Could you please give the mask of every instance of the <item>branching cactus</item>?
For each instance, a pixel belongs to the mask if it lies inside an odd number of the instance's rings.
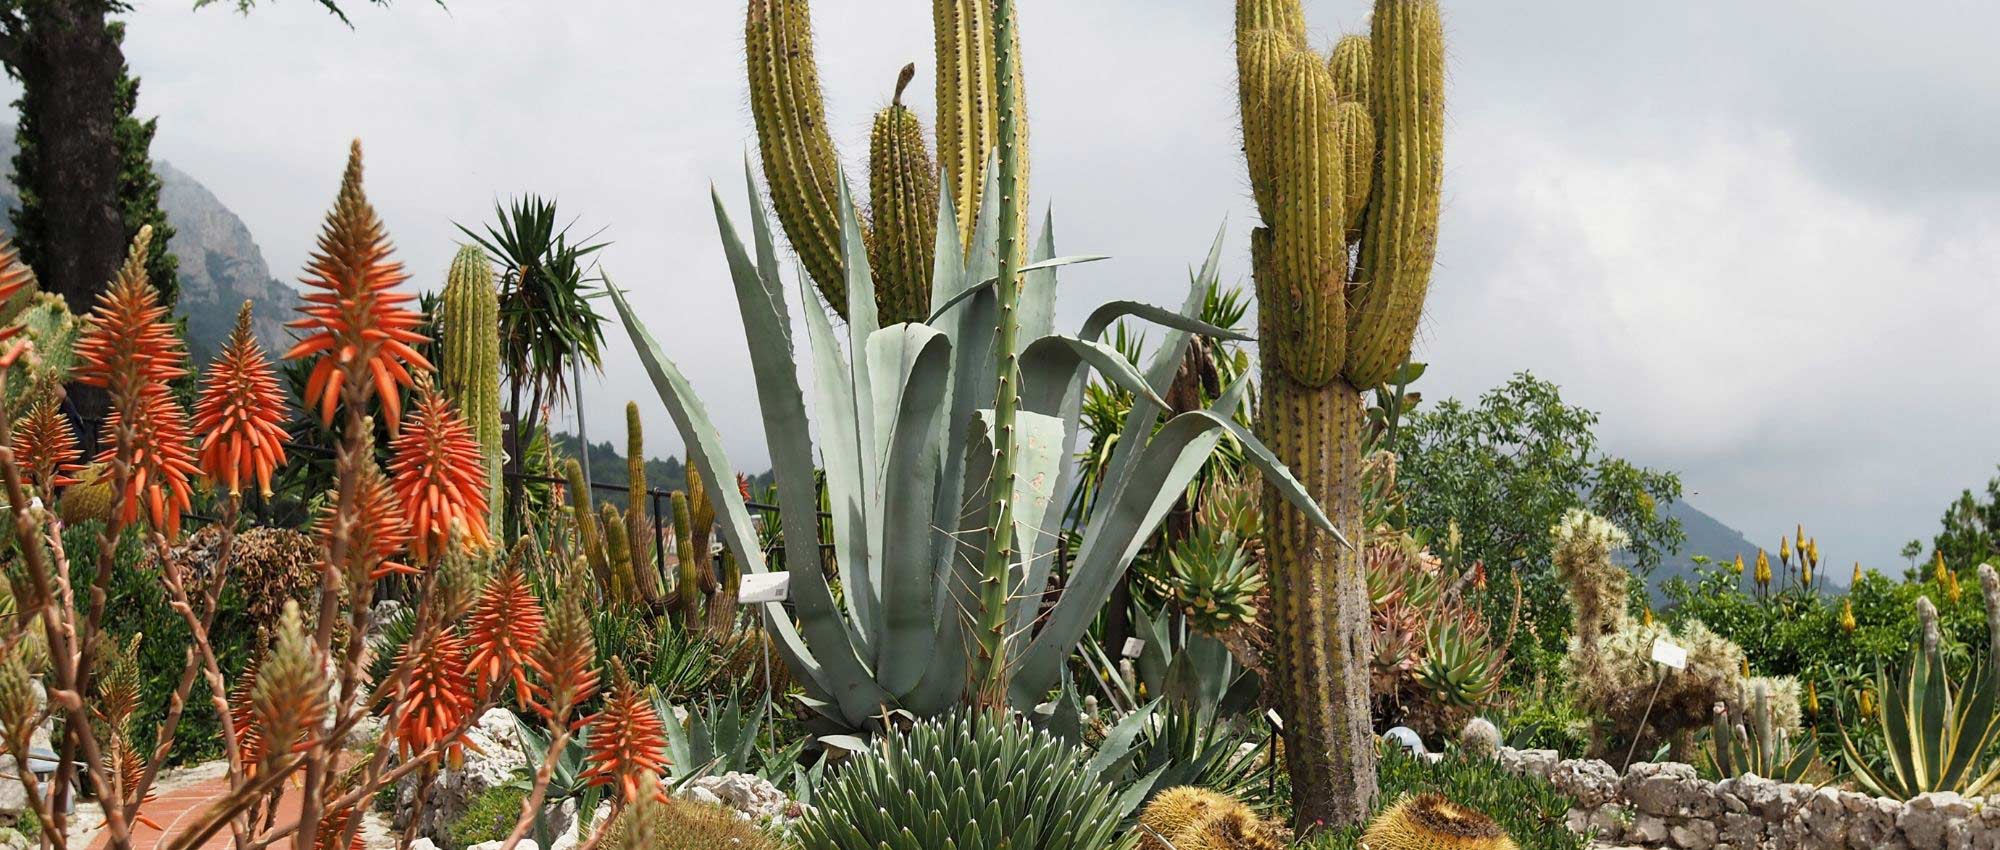
[[[1263,436],[1345,535],[1323,533],[1272,489],[1266,493],[1279,686],[1296,804],[1301,823],[1358,823],[1372,807],[1375,789],[1367,678],[1368,606],[1360,551],[1362,392],[1385,382],[1407,358],[1434,262],[1442,166],[1443,101],[1442,28],[1437,0],[1376,0],[1369,36],[1347,36],[1325,57],[1309,48],[1298,0],[1238,0],[1235,39],[1245,154],[1263,226],[1253,231],[1251,249],[1263,345]]]
[[[492,269],[483,251],[474,245],[462,246],[450,265],[441,298],[440,319],[443,330],[440,387],[473,427],[484,459],[488,489],[488,528],[500,529],[504,495],[500,386],[498,301]]]
[[[938,164],[934,162],[916,115],[900,101],[917,69],[906,65],[898,77],[892,102],[873,119],[869,157],[870,215],[861,224],[883,324],[924,321],[931,307],[930,275],[936,243],[939,169],[954,200],[960,250],[969,250],[987,168],[998,146],[1000,86],[993,41],[1001,37],[990,0],[934,0]],[[772,205],[795,252],[834,312],[846,317],[849,270],[843,267],[839,202],[844,186],[840,157],[830,135],[812,41],[808,0],[750,0],[746,20],[746,54],[752,109]],[[1018,64],[1011,78],[1017,108],[1021,105]],[[1021,120],[1013,131],[1024,148],[1027,125]]]

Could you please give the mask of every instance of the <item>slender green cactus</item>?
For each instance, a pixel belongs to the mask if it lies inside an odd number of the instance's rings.
[[[451,263],[441,298],[440,319],[443,326],[441,389],[473,426],[483,457],[488,486],[488,528],[499,529],[504,509],[504,450],[502,445],[500,351],[497,291],[491,267],[483,251],[475,245],[461,246]]]
[[[1297,815],[1301,823],[1354,824],[1365,818],[1376,795],[1366,658],[1370,637],[1364,567],[1355,545],[1363,533],[1360,460],[1364,413],[1360,392],[1380,384],[1407,358],[1434,257],[1442,157],[1442,34],[1437,0],[1376,0],[1371,35],[1344,37],[1326,58],[1304,46],[1298,0],[1238,0],[1236,40],[1247,164],[1264,226],[1253,231],[1251,244],[1263,344],[1263,412],[1257,424],[1270,448],[1317,500],[1342,536],[1323,534],[1273,488],[1266,487],[1267,545],[1276,628],[1278,680]],[[1360,243],[1355,268],[1348,268],[1350,249]]]
[[[992,0],[933,0],[937,84],[936,163],[925,148],[915,114],[900,104],[900,95],[915,70],[911,65],[898,80],[896,99],[876,117],[870,150],[871,220],[860,223],[874,270],[878,304],[884,324],[923,318],[928,311],[930,258],[935,244],[935,208],[939,170],[952,191],[962,249],[969,246],[989,159],[998,146],[1001,80],[992,54],[996,37],[1016,38],[1012,26],[996,27]],[[746,17],[746,60],[752,109],[772,205],[795,252],[832,310],[846,317],[846,274],[841,261],[838,204],[841,185],[840,158],[830,136],[813,47],[809,0],[750,0]],[[1007,79],[1016,109],[1022,108],[1018,62]],[[1012,124],[1012,140],[1025,149],[1026,122]],[[1019,166],[1025,188],[1026,160]]]
[[[646,509],[650,502],[645,467],[645,453],[642,424],[638,407],[635,402],[628,402],[626,413],[627,438],[627,484],[628,506],[624,519],[631,563],[637,589],[642,599],[649,604],[658,603],[663,598],[662,579],[653,558],[654,530]]]
[[[718,585],[716,591],[710,595],[707,605],[707,622],[710,635],[719,640],[729,637],[734,630],[741,580],[741,567],[730,550],[724,549],[718,568]]]
[[[566,480],[566,491],[577,534],[579,546],[602,592],[609,598],[616,598],[618,588],[609,560],[580,464],[573,458],[564,461],[563,468]]]
[[[623,602],[633,601],[636,596],[635,566],[632,560],[624,517],[619,514],[615,506],[608,502],[600,503],[600,524],[603,534],[603,543],[606,562],[613,579],[616,599]]]
[[[676,581],[670,605],[675,617],[685,625],[694,623],[699,613],[700,601],[702,596],[692,540],[689,500],[684,492],[676,491],[671,496],[677,553]]]
[[[713,595],[718,584],[713,557],[712,537],[716,516],[712,501],[708,493],[705,480],[692,464],[686,467],[686,497],[689,504],[689,527],[685,536],[692,551],[700,589],[704,595]]]
[[[903,67],[892,103],[877,114],[871,132],[869,173],[872,228],[868,254],[875,285],[879,319],[883,325],[926,321],[930,308],[930,277],[934,260],[938,190],[936,173],[916,114],[902,104],[902,93],[915,74],[914,64]]]

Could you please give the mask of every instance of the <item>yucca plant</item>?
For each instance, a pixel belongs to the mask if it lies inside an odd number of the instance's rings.
[[[1088,753],[1003,713],[975,710],[919,723],[907,732],[891,733],[840,772],[820,794],[818,808],[799,825],[800,844],[814,850],[1103,850],[1128,844],[1119,837],[1122,814],[1108,786],[1090,766]]]
[[[2000,741],[2000,678],[1992,661],[1969,672],[1963,681],[1953,682],[1937,634],[1937,612],[1928,598],[1920,597],[1917,604],[1925,632],[1904,668],[1893,674],[1877,669],[1873,719],[1880,732],[1881,761],[1868,758],[1846,730],[1845,724],[1840,724],[1845,761],[1856,781],[1872,793],[1904,801],[1924,793],[1952,791],[1965,796],[1979,796],[2000,779],[2000,760],[1989,755]]]

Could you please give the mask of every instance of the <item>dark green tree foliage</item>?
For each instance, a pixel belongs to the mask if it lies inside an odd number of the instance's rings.
[[[2000,477],[1994,477],[1986,486],[1983,502],[1978,498],[1973,490],[1967,489],[1949,505],[1941,520],[1942,529],[1933,539],[1933,552],[1942,555],[1947,565],[1955,570],[1968,570],[1991,559],[2000,565]],[[1918,565],[1918,569],[1928,569],[1926,565]]]
[[[1443,541],[1454,519],[1462,535],[1462,558],[1483,561],[1499,582],[1510,572],[1522,578],[1526,611],[1537,612],[1519,637],[1535,636],[1544,652],[1559,652],[1566,638],[1568,601],[1551,563],[1551,529],[1568,509],[1581,506],[1613,521],[1632,537],[1628,552],[1635,572],[1645,575],[1686,540],[1679,522],[1661,509],[1682,496],[1677,474],[1637,466],[1601,451],[1594,433],[1598,414],[1564,402],[1556,385],[1522,372],[1470,405],[1454,398],[1407,414],[1398,434],[1399,488],[1406,494],[1409,524],[1432,541]],[[1499,623],[1506,621],[1507,611],[1491,611]]]
[[[130,74],[129,67],[123,66],[121,50],[121,66],[115,102],[117,119],[113,129],[119,161],[117,198],[126,236],[128,240],[144,225],[154,228],[147,261],[148,279],[161,294],[163,304],[174,305],[178,295],[177,259],[168,246],[175,233],[160,205],[161,181],[154,169],[150,149],[157,127],[157,117],[141,119],[135,114],[140,90],[140,80]],[[124,22],[113,22],[108,27],[115,42],[122,45]]]

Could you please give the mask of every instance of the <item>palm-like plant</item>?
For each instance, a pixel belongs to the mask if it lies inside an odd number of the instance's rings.
[[[541,410],[544,401],[562,398],[569,390],[564,370],[574,361],[600,366],[603,318],[592,310],[587,298],[598,279],[587,271],[588,259],[608,243],[571,239],[570,224],[559,224],[555,200],[530,195],[495,207],[496,224],[487,226],[483,235],[461,224],[458,229],[488,253],[500,269],[499,312],[502,365],[508,375],[512,431],[509,445],[520,446],[524,415]],[[512,461],[518,474],[523,452],[516,447]],[[509,517],[519,517],[512,498],[507,499]],[[529,405],[522,407],[524,391],[529,395]]]

